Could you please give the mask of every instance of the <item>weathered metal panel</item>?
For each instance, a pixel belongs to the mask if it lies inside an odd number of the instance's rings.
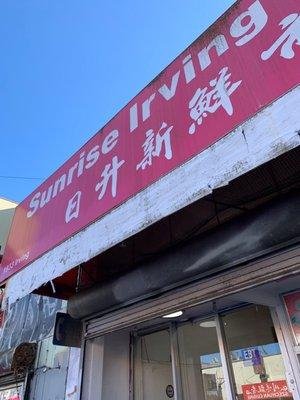
[[[47,338],[40,343],[40,350],[33,378],[30,384],[30,391],[29,400],[64,400],[65,398],[67,373],[69,360],[69,348],[58,346],[52,346],[52,337]]]
[[[43,256],[28,266],[10,279],[6,290],[9,301],[13,302],[54,278],[61,275],[75,266],[88,260],[119,242],[135,234],[150,225],[201,198],[212,192],[215,188],[226,185],[232,180],[260,165],[300,145],[300,123],[299,119],[300,111],[300,87],[298,87],[252,118],[215,144],[180,167],[170,173],[151,186],[85,229]]]
[[[114,312],[107,313],[100,317],[92,319],[86,323],[86,337],[96,337],[117,330],[121,330],[138,324],[179,310],[183,310],[193,306],[215,300],[236,293],[240,293],[248,289],[253,288],[268,282],[276,281],[284,277],[295,275],[296,283],[299,282],[299,275],[297,279],[295,274],[300,274],[300,246],[265,258],[239,267],[223,273],[217,276],[211,277],[204,279],[197,283],[187,285],[183,288],[176,289],[157,298],[138,303]]]
[[[34,295],[28,295],[10,307],[6,312],[7,316],[3,327],[0,332],[0,373],[5,372],[10,370],[12,356],[15,348],[21,343],[26,342],[34,342],[39,341],[48,336],[53,328],[56,314],[56,312],[62,308],[62,300]]]
[[[78,400],[80,376],[79,377],[80,371],[80,363],[81,349],[77,348],[70,348],[68,367],[68,370],[66,386],[66,399],[69,400]]]
[[[295,219],[295,215],[300,215],[300,191],[275,200],[245,214],[237,219],[230,221],[211,231],[164,252],[135,267],[136,268],[108,282],[96,285],[89,289],[82,291],[69,299],[68,304],[68,313],[74,318],[83,319],[93,314],[106,312],[110,309],[123,306],[129,303],[136,302],[141,299],[149,298],[156,294],[165,292],[171,289],[225,270],[255,258],[259,255],[271,253],[274,249],[296,243],[300,243],[300,220]]]

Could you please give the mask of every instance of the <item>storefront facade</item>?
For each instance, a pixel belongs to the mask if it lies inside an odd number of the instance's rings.
[[[299,398],[300,368],[298,356],[299,325],[300,271],[299,222],[297,216],[299,212],[299,190],[283,193],[277,198],[218,227],[152,258],[138,267],[106,283],[80,293],[69,299],[68,308],[70,314],[85,321],[82,351],[82,399],[106,398],[147,400],[158,399],[248,399]],[[188,282],[187,270],[192,270],[195,280]],[[250,177],[243,177],[244,182],[251,183]],[[243,184],[241,179],[238,186],[242,192]]]
[[[274,274],[271,282],[259,285],[238,278],[236,272],[179,289],[157,299],[148,301],[86,321],[86,331],[84,343],[82,394],[83,399],[153,399],[259,399],[288,398],[299,399],[300,368],[298,356],[299,349],[297,339],[297,304],[299,305],[299,291],[293,291],[299,284],[299,274],[274,280]],[[248,276],[252,276],[253,282],[257,282],[262,269],[269,270],[275,265],[299,264],[299,249],[293,249],[248,266]],[[285,298],[279,293],[283,291],[288,293]],[[226,296],[218,297],[223,290]],[[251,285],[251,289],[242,289]],[[173,314],[172,318],[165,317]]]
[[[300,399],[300,218],[300,145],[299,31],[300,11],[298,1],[240,0],[184,52],[81,149],[17,208],[0,271],[0,278],[5,286],[5,304],[12,304],[32,292],[68,300],[67,313],[83,325],[78,375],[72,377],[72,398],[84,400],[213,400]]]

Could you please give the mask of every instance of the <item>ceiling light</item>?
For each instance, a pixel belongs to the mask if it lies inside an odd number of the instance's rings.
[[[209,321],[204,321],[199,323],[199,326],[205,328],[215,328],[216,326],[216,322],[213,320],[207,320]]]
[[[183,315],[183,311],[179,311],[166,315],[164,315],[163,318],[174,318],[179,317]]]

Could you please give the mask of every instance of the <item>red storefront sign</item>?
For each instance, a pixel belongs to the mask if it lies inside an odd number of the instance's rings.
[[[142,91],[60,168],[17,207],[5,252],[0,273],[0,281],[3,281],[46,252],[107,213],[207,148],[269,104],[299,84],[300,70],[300,5],[298,0],[240,0],[206,32],[178,57],[154,80]]]
[[[284,296],[284,300],[286,307],[290,320],[293,332],[298,345],[300,344],[300,292],[298,292],[294,293],[288,294]]]
[[[275,399],[286,398],[293,398],[292,394],[289,391],[285,379],[280,381],[266,382],[256,384],[242,385],[243,399],[246,400]]]

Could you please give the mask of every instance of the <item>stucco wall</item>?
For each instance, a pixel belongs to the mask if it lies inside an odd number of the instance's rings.
[[[0,251],[0,255],[3,255],[4,249],[9,231],[9,230],[17,203],[1,198],[0,199]]]

